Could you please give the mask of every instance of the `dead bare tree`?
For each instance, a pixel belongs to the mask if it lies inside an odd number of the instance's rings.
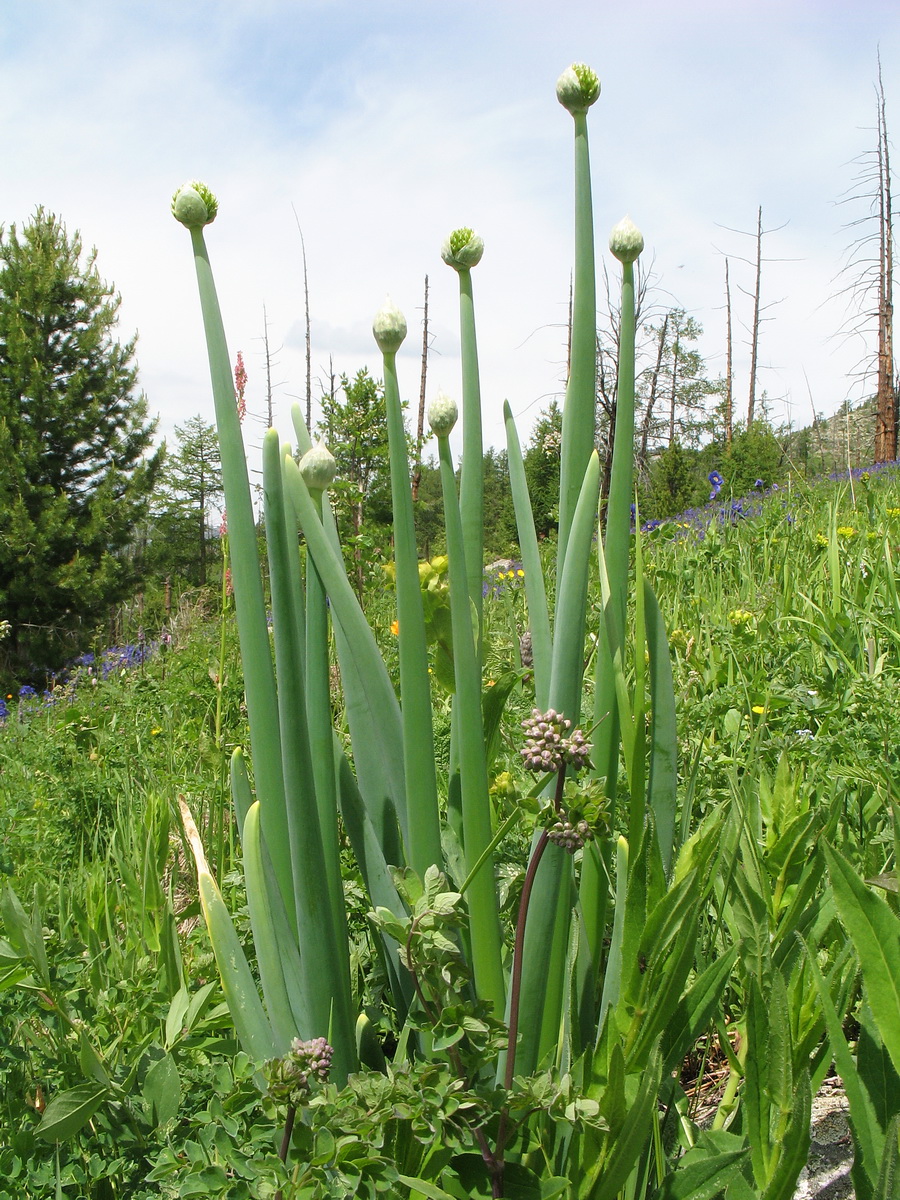
[[[307,258],[305,248],[305,241],[297,212],[292,203],[292,208],[295,218],[301,243],[303,274],[305,319],[306,378],[306,393],[305,418],[307,429],[311,429],[311,405],[312,401],[311,380],[311,331]]]
[[[726,367],[725,392],[724,431],[727,450],[730,454],[733,435],[733,354],[731,297],[729,273],[729,261],[726,256],[725,264],[726,322]]]
[[[879,54],[877,92],[878,186],[877,190],[879,247],[878,298],[878,372],[877,379],[875,456],[877,461],[893,461],[897,456],[897,411],[898,397],[894,376],[893,335],[893,242],[891,180],[888,137],[885,110],[885,100],[881,64]]]
[[[759,344],[761,324],[773,318],[762,315],[769,309],[780,303],[780,299],[762,305],[761,296],[762,262],[787,261],[791,260],[764,258],[762,252],[763,238],[784,228],[787,223],[768,229],[763,228],[761,204],[758,208],[756,228],[751,231],[722,226],[727,231],[746,237],[753,237],[755,244],[755,256],[751,259],[733,255],[726,256],[726,301],[728,320],[728,345],[731,346],[731,303],[730,282],[728,274],[728,258],[735,258],[751,266],[754,271],[754,287],[752,292],[739,286],[739,290],[753,300],[753,316],[749,330],[750,362],[747,417],[747,428],[755,421],[759,367]],[[733,376],[730,361],[727,365],[728,391],[732,399],[731,412],[727,414],[726,425],[733,422]]]
[[[837,278],[843,283],[837,294],[846,297],[849,314],[841,331],[841,338],[861,341],[862,354],[851,374],[863,396],[870,395],[871,379],[875,375],[875,429],[874,454],[877,461],[890,461],[897,458],[898,396],[893,347],[893,234],[892,179],[882,69],[879,55],[875,91],[876,105],[875,148],[860,155],[854,162],[858,169],[851,188],[839,200],[840,204],[865,203],[869,211],[843,226],[857,233],[847,250],[844,264]],[[872,350],[872,333],[876,347]]]

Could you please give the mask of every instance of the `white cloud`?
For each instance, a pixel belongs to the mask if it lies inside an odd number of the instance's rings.
[[[361,2],[196,4],[32,3],[18,0],[2,16],[0,107],[4,130],[4,221],[21,221],[41,202],[99,247],[99,268],[123,293],[123,337],[138,328],[142,384],[164,432],[197,411],[212,415],[204,347],[187,237],[168,215],[168,197],[185,178],[203,177],[219,195],[222,213],[207,235],[232,351],[246,354],[251,406],[260,407],[262,310],[265,303],[279,360],[278,423],[288,430],[289,395],[305,390],[301,257],[292,203],[306,237],[313,322],[313,377],[321,376],[332,353],[337,371],[379,370],[369,324],[386,291],[406,313],[410,328],[400,383],[411,398],[417,395],[423,275],[429,273],[434,350],[431,383],[458,395],[455,275],[439,261],[440,241],[453,226],[469,222],[485,237],[487,251],[475,279],[486,432],[501,444],[500,405],[507,397],[526,427],[548,396],[561,391],[571,247],[571,122],[553,98],[555,76],[575,56],[593,62],[604,84],[591,124],[598,252],[605,252],[606,232],[627,210],[643,230],[664,289],[702,322],[711,369],[724,361],[723,252],[748,255],[753,244],[719,227],[751,228],[760,203],[766,225],[789,224],[766,239],[766,264],[763,299],[781,299],[763,333],[761,387],[792,399],[794,421],[808,419],[807,376],[817,409],[831,412],[846,395],[846,376],[859,354],[829,340],[842,321],[842,306],[829,300],[841,258],[843,213],[831,204],[852,180],[848,161],[871,144],[875,47],[880,38],[891,120],[891,80],[900,74],[900,16],[881,4],[856,5],[852,27],[842,5],[768,4],[722,14],[720,5],[637,3],[626,11],[577,1],[552,17],[537,3],[367,5]],[[746,391],[747,357],[736,361],[738,397]],[[733,283],[751,287],[749,268],[733,263]],[[750,302],[734,293],[745,321]]]

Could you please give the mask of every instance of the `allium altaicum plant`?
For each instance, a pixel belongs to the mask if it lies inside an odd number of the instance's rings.
[[[556,564],[545,579],[515,423],[505,405],[508,456],[526,590],[534,711],[523,730],[520,768],[537,782],[522,784],[521,822],[538,810],[512,944],[504,934],[493,855],[511,820],[498,825],[489,794],[489,731],[483,715],[482,629],[483,511],[481,414],[473,278],[485,246],[469,227],[450,233],[441,255],[459,276],[463,444],[459,489],[449,439],[458,414],[455,402],[440,395],[429,412],[438,447],[446,524],[454,689],[449,777],[438,778],[428,648],[396,358],[407,324],[390,302],[375,317],[373,332],[382,355],[391,460],[400,698],[344,568],[327,494],[334,467],[325,447],[314,447],[295,407],[296,449],[270,429],[263,446],[264,501],[274,646],[270,638],[234,383],[204,235],[218,205],[204,184],[188,183],[173,198],[173,213],[190,231],[207,340],[219,433],[237,620],[244,666],[253,781],[240,751],[231,766],[259,980],[252,972],[196,836],[192,834],[205,916],[241,1046],[259,1066],[259,1086],[289,1106],[281,1154],[290,1169],[318,1105],[335,1103],[331,1131],[340,1146],[340,1088],[357,1101],[375,1076],[389,1089],[408,1074],[443,1078],[440,1109],[455,1131],[445,1147],[433,1124],[390,1140],[392,1194],[434,1198],[515,1195],[611,1200],[615,1197],[712,1195],[729,1186],[747,1189],[748,1148],[735,1134],[699,1140],[680,1167],[677,1071],[687,1050],[706,1028],[736,958],[734,950],[698,963],[697,935],[725,840],[716,817],[682,847],[676,825],[675,703],[665,626],[637,553],[634,638],[626,632],[633,476],[634,368],[634,265],[644,241],[628,218],[614,228],[609,245],[622,270],[622,314],[615,447],[610,492],[598,527],[601,465],[593,448],[596,379],[595,274],[587,114],[601,90],[593,70],[576,63],[560,77],[556,93],[575,125],[575,258],[570,370],[563,419]],[[339,819],[353,847],[378,930],[397,1021],[390,1056],[354,1000],[339,853]],[[319,1162],[323,1190],[300,1190],[302,1196],[365,1194],[336,1151]],[[352,752],[346,753],[331,724],[329,622],[333,630]],[[589,622],[587,578],[597,554],[604,612]],[[588,646],[593,646],[594,706],[585,712],[583,676]],[[763,1191],[778,1168],[777,1145],[753,1177]]]

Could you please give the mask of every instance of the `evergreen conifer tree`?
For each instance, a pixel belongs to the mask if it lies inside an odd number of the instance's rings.
[[[23,682],[60,663],[89,639],[96,622],[133,587],[135,565],[126,554],[136,522],[144,516],[161,455],[146,457],[155,424],[147,420],[146,398],[136,392],[135,338],[121,345],[113,336],[121,297],[98,276],[95,250],[83,258],[79,233],[70,236],[60,220],[40,208],[20,231],[14,226],[0,236],[0,618],[10,622],[10,635],[0,646],[0,676]]]

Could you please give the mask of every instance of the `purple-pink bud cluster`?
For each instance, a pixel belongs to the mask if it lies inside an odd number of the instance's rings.
[[[589,765],[589,755],[591,747],[586,741],[582,730],[576,729],[570,735],[571,721],[552,708],[543,713],[535,707],[531,716],[521,723],[527,738],[520,752],[526,769],[536,772],[558,772],[566,763],[578,769]]]
[[[548,831],[549,840],[571,854],[583,847],[585,843],[593,838],[593,832],[587,822],[581,819],[573,823],[570,819],[559,819]]]
[[[330,1072],[333,1053],[333,1049],[323,1036],[305,1041],[295,1037],[291,1044],[292,1069],[296,1076],[296,1086],[303,1090],[308,1089],[311,1078],[323,1082],[327,1081]]]

